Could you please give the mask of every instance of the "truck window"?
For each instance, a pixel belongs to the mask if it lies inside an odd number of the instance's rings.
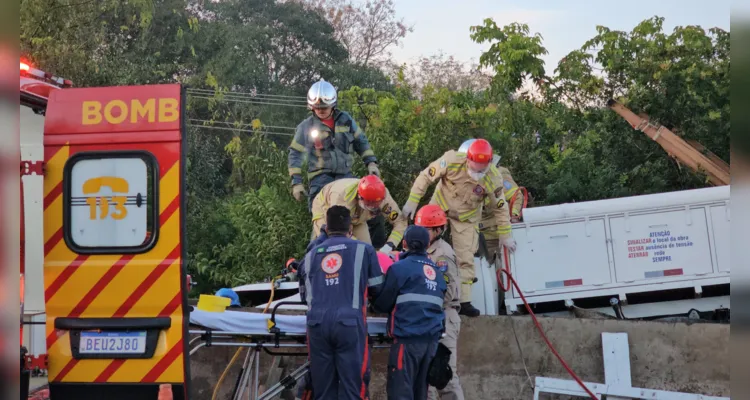
[[[70,249],[79,254],[109,254],[142,253],[151,249],[158,241],[156,218],[158,199],[158,191],[155,183],[159,180],[155,175],[158,170],[156,158],[150,153],[144,151],[132,152],[84,152],[75,154],[67,161],[64,171],[64,178],[63,228],[65,241]]]

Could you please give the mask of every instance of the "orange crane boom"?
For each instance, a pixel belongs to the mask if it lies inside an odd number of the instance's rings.
[[[728,164],[696,142],[684,140],[662,125],[655,125],[648,119],[637,115],[617,101],[610,99],[607,103],[608,107],[620,115],[635,129],[643,132],[662,147],[668,154],[679,162],[686,165],[695,171],[705,173],[713,186],[730,185],[730,172]]]

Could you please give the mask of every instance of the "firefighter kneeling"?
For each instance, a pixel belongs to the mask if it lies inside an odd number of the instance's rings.
[[[337,180],[326,185],[315,198],[312,205],[312,219],[313,225],[312,240],[321,234],[321,229],[325,222],[323,217],[329,208],[336,205],[345,207],[350,211],[354,237],[358,240],[371,244],[370,236],[367,221],[383,214],[394,227],[385,245],[379,250],[389,254],[401,240],[408,223],[398,206],[389,193],[381,179],[374,175],[369,175],[360,179],[352,178],[345,178]]]

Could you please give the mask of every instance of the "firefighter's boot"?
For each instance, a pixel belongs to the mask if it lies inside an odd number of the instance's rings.
[[[459,314],[461,315],[465,315],[469,317],[476,317],[480,315],[480,311],[476,308],[469,302],[464,302],[460,304],[460,309]]]

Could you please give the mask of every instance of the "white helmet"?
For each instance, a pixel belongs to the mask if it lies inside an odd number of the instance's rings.
[[[307,98],[308,109],[336,107],[337,101],[337,92],[333,85],[321,78],[321,80],[313,84],[308,91]]]
[[[476,139],[468,139],[462,143],[458,151],[461,153],[467,153],[470,146]]]

